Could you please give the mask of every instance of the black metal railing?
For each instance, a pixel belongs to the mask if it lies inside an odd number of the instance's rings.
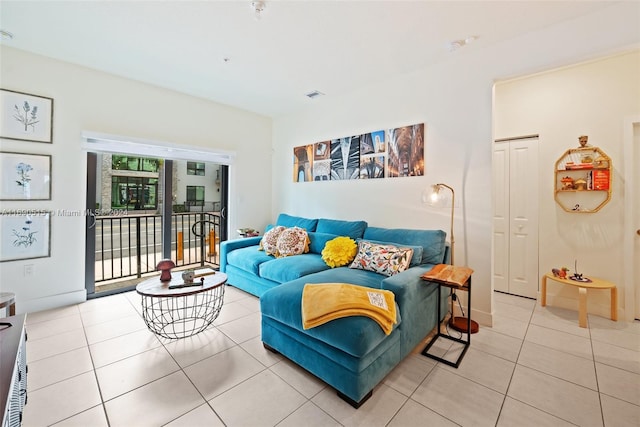
[[[140,277],[146,273],[154,272],[157,264],[162,258],[162,215],[128,215],[122,216],[97,216],[95,225],[96,239],[96,260],[95,279],[96,283],[108,280]],[[171,258],[177,266],[192,266],[219,265],[219,255],[220,217],[218,213],[204,212],[186,212],[171,214]]]

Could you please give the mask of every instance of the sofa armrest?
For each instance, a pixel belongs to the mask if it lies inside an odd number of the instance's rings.
[[[220,272],[226,272],[227,258],[228,253],[234,250],[246,247],[258,245],[263,237],[261,236],[257,236],[253,237],[250,237],[225,241],[220,244]]]
[[[395,294],[396,300],[400,306],[409,303],[417,297],[425,290],[431,288],[428,283],[421,279],[421,276],[433,267],[429,264],[422,264],[408,269],[398,274],[385,278],[382,282],[382,289],[389,290]]]
[[[403,338],[401,351],[403,355],[407,354],[429,333],[430,329],[437,325],[437,297],[438,285],[421,279],[421,275],[430,270],[434,266],[430,264],[423,264],[408,269],[398,274],[388,277],[382,281],[381,288],[393,292],[400,311],[402,322],[400,326]],[[443,309],[442,316],[446,315],[447,299],[450,293],[443,289],[441,296],[441,302]]]

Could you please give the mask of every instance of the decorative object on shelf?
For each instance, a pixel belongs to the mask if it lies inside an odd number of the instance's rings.
[[[555,268],[552,269],[552,274],[553,272],[554,277],[565,278],[566,278],[567,274],[568,270],[569,271],[567,267],[563,267],[559,269]]]
[[[171,269],[175,267],[175,263],[170,259],[162,259],[157,265],[156,270],[161,271],[160,282],[166,282],[171,280]]]
[[[566,176],[561,180],[562,184],[562,189],[565,190],[570,190],[574,189],[574,179],[568,176]]]
[[[584,278],[582,273],[578,273],[577,266],[577,258],[574,262],[574,274],[570,276],[569,277],[570,280],[573,280],[578,282],[589,283],[591,282],[591,279],[585,277]]]
[[[587,145],[588,141],[588,136],[586,135],[581,135],[583,136],[579,136],[578,141],[579,139],[579,144],[581,147],[585,147]]]
[[[576,190],[581,191],[586,190],[587,188],[587,180],[584,179],[584,178],[580,178],[576,180],[575,179],[574,185]]]
[[[0,123],[0,137],[9,139],[48,143],[52,143],[53,103],[53,99],[5,89],[0,89],[0,113],[3,119]]]
[[[589,146],[585,145],[579,148],[569,149],[555,162],[554,197],[556,201],[566,212],[581,213],[593,213],[598,211],[611,200],[611,170],[612,164],[610,158],[598,147]]]
[[[51,200],[51,155],[43,155],[8,152],[0,152],[0,200]]]
[[[455,265],[454,251],[455,247],[454,230],[454,224],[455,192],[452,187],[442,183],[438,183],[431,187],[431,192],[423,192],[422,198],[424,203],[426,203],[432,206],[438,206],[443,198],[441,191],[443,189],[448,189],[451,193],[450,233],[449,236],[450,244],[451,266]],[[455,317],[453,309],[454,303],[458,299],[454,289],[452,289],[451,300],[451,313],[452,317],[449,321],[449,326],[454,329],[460,332],[467,332],[467,318],[463,317]],[[471,319],[470,330],[472,334],[478,331],[479,327],[478,323],[472,320]]]
[[[237,230],[238,234],[243,237],[254,237],[259,235],[259,231],[252,228],[241,228]]]
[[[8,213],[4,213],[0,214],[0,262],[47,257],[50,257],[50,243],[51,213],[47,211],[34,211],[28,214]]]
[[[603,156],[599,156],[595,159],[594,164],[594,168],[601,169],[608,169],[609,165],[608,159]]]

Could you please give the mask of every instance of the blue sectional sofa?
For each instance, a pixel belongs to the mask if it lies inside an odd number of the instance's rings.
[[[311,219],[281,214],[274,225],[296,226],[307,229],[310,240],[310,253],[282,258],[267,255],[257,248],[262,237],[258,237],[222,242],[220,253],[220,270],[228,275],[228,284],[260,297],[262,320],[262,340],[266,348],[280,353],[315,375],[336,389],[341,397],[355,407],[359,407],[371,394],[375,386],[422,341],[437,324],[437,285],[426,282],[419,277],[436,264],[446,262],[448,257],[444,231],[438,230],[418,230],[371,227],[364,221],[345,221],[330,219]],[[307,330],[302,327],[301,301],[303,288],[306,283],[347,283],[392,291],[395,297],[398,320],[390,334],[386,335],[376,322],[364,316],[340,318]],[[389,277],[370,271],[346,267],[331,268],[322,260],[321,253],[326,242],[338,236],[348,236],[353,238],[414,248],[410,269]],[[443,292],[442,303],[446,305],[447,294]]]

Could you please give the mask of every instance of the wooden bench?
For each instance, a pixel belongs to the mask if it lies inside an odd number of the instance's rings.
[[[574,286],[579,288],[579,327],[587,328],[587,289],[611,289],[611,319],[617,322],[617,289],[615,284],[598,278],[590,277],[591,282],[585,282],[577,281],[566,278],[557,277],[550,273],[546,273],[541,280],[541,306],[546,306],[546,298],[547,278],[563,284]]]

